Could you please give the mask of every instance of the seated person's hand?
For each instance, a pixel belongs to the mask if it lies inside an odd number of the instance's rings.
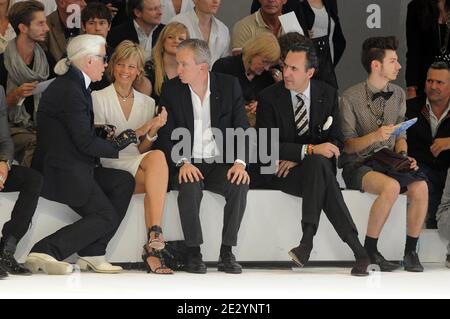
[[[191,182],[192,184],[194,181],[198,182],[204,179],[203,175],[197,167],[190,163],[186,163],[180,168],[179,173],[178,180],[179,184]]]
[[[8,167],[6,163],[2,161],[1,163],[0,161],[0,190],[1,192],[4,188],[4,185],[6,182],[8,175]]]
[[[382,126],[378,128],[378,130],[374,132],[376,140],[376,141],[380,142],[388,140],[391,136],[394,131],[396,130],[397,126],[391,125],[385,125],[387,126]]]
[[[289,173],[290,169],[294,168],[294,167],[298,166],[299,163],[289,161],[285,160],[280,160],[276,171],[275,173],[277,177],[281,177],[285,178]]]
[[[165,107],[163,105],[160,113],[152,119],[152,123],[151,130],[155,133],[162,127],[166,124],[168,114]]]
[[[106,6],[110,11],[113,19],[117,14],[118,12],[118,8],[114,7],[112,3],[108,3],[107,5],[106,3]]]
[[[245,105],[246,112],[252,114],[256,114],[256,110],[257,108],[258,102],[254,100],[251,101]]]
[[[116,128],[114,125],[104,124],[100,124],[102,125],[95,125],[95,131],[97,136],[102,138],[110,140],[114,137]]]
[[[438,157],[441,152],[444,151],[449,150],[450,148],[450,138],[436,138],[430,148],[430,150],[432,153],[434,157]]]
[[[331,143],[327,142],[322,144],[314,145],[313,150],[313,154],[320,155],[321,155],[327,158],[332,158],[333,156],[337,158],[340,156],[340,152],[338,147]]]
[[[228,171],[227,174],[227,179],[232,183],[237,185],[244,184],[249,184],[250,182],[250,177],[245,169],[244,165],[236,162]]]
[[[16,96],[20,98],[24,98],[32,95],[32,92],[36,87],[38,83],[38,81],[33,81],[35,82],[25,83],[24,83],[15,90]]]
[[[417,161],[413,158],[408,156],[408,158],[410,162],[411,165],[410,166],[411,170],[417,171],[419,168],[417,164]]]
[[[119,135],[113,138],[112,141],[115,145],[116,147],[119,151],[125,148],[132,143],[137,143],[137,139],[136,135],[134,131],[130,129],[127,129],[119,134]]]

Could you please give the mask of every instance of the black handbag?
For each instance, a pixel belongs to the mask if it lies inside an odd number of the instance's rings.
[[[371,161],[375,161],[381,165],[388,168],[401,173],[404,173],[412,171],[411,166],[411,162],[408,158],[401,155],[387,148],[382,148],[366,159],[365,164]]]

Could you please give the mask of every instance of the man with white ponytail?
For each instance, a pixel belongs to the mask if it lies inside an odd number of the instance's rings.
[[[62,261],[75,252],[81,257],[77,263],[83,269],[90,269],[103,273],[116,273],[122,271],[121,267],[111,265],[105,260],[106,246],[116,231],[127,210],[134,188],[134,179],[132,175],[124,171],[99,167],[98,157],[117,158],[120,151],[131,143],[137,141],[135,133],[131,130],[127,130],[113,138],[114,129],[108,134],[103,130],[94,128],[92,102],[89,83],[101,80],[106,65],[105,40],[102,36],[85,34],[74,38],[69,44],[67,49],[68,57],[59,61],[55,68],[55,72],[60,75],[49,86],[41,98],[38,114],[37,146],[32,165],[44,175],[43,197],[68,205],[83,218],[78,221],[65,227],[36,243],[26,261],[26,267],[33,272],[42,270],[49,274],[69,274],[72,270],[72,265]]]

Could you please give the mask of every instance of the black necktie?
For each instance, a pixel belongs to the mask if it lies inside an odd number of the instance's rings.
[[[306,104],[299,93],[297,96],[298,101],[296,107],[294,111],[294,117],[296,128],[297,134],[300,136],[304,135],[308,130],[308,120]]]
[[[381,91],[380,92],[374,93],[372,97],[372,101],[375,101],[377,98],[382,97],[385,101],[389,100],[393,93],[392,91],[385,92]]]

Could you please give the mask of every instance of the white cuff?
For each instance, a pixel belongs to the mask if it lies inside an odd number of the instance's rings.
[[[146,134],[146,139],[150,142],[154,142],[158,137],[157,133],[155,136],[151,137],[147,134],[149,133]]]
[[[243,161],[239,159],[236,159],[234,163],[238,163],[243,165],[244,167],[245,169],[246,167],[246,163]]]
[[[302,160],[304,159],[307,146],[307,144],[303,144],[305,145],[302,145],[301,152],[301,160]]]

